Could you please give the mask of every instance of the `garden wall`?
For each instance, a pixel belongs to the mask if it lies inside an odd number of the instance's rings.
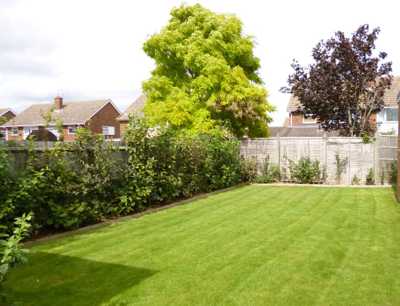
[[[390,168],[391,164],[396,160],[397,136],[378,136],[374,142],[368,144],[364,144],[361,138],[351,137],[277,137],[243,140],[241,144],[241,155],[247,159],[252,159],[257,162],[258,172],[262,169],[266,158],[269,157],[269,161],[279,166],[282,174],[282,181],[289,180],[287,174],[289,167],[289,160],[297,161],[302,157],[309,157],[320,162],[321,169],[325,167],[327,175],[327,184],[337,184],[336,174],[337,170],[336,154],[342,160],[347,159],[347,163],[341,176],[340,184],[350,185],[355,176],[360,179],[361,183],[365,183],[366,176],[369,170],[373,168],[376,184],[389,184]]]

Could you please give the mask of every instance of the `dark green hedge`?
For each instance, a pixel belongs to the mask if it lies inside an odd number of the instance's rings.
[[[10,165],[10,157],[5,149],[0,152],[0,224],[10,225],[14,219],[24,213],[33,212],[33,225],[36,231],[70,229],[97,222],[106,218],[125,215],[143,210],[151,205],[167,203],[174,200],[235,185],[252,177],[251,169],[239,158],[239,141],[218,136],[175,136],[171,131],[151,130],[143,120],[132,118],[126,136],[126,143],[122,148],[111,145],[84,129],[78,131],[76,143],[60,143],[48,150],[38,153],[34,149],[29,150],[29,157],[23,170],[15,173]]]

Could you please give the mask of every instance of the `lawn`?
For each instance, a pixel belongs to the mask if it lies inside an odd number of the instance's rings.
[[[277,187],[253,185],[218,194],[184,205],[134,219],[125,220],[100,229],[35,245],[31,250],[29,264],[12,270],[5,284],[7,295],[19,305],[74,305],[324,305],[400,305],[400,208],[395,202],[391,188],[375,189],[297,187]]]

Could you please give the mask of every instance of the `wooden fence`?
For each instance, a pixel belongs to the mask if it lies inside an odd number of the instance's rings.
[[[364,144],[361,138],[349,137],[275,137],[264,139],[255,139],[243,140],[241,146],[241,154],[246,158],[256,160],[258,169],[261,173],[266,158],[269,158],[270,163],[278,165],[283,173],[283,180],[289,180],[288,176],[284,175],[289,169],[289,160],[297,161],[302,157],[309,157],[313,160],[319,160],[322,169],[326,169],[327,179],[327,184],[341,184],[350,185],[355,177],[359,179],[361,183],[365,183],[366,177],[371,168],[373,170],[376,184],[388,184],[390,180],[391,166],[396,159],[397,140],[397,136],[378,136],[374,142],[368,144]],[[341,160],[345,160],[345,166],[339,183],[337,180],[337,157]]]
[[[397,136],[378,136],[374,142],[365,145],[360,138],[346,137],[277,137],[241,140],[241,155],[248,159],[254,159],[257,163],[258,169],[260,173],[267,157],[270,162],[279,166],[283,175],[283,180],[289,180],[289,160],[297,161],[302,157],[309,157],[313,160],[319,160],[322,169],[326,169],[327,179],[327,184],[337,184],[337,155],[340,160],[347,160],[342,176],[341,177],[340,184],[350,185],[355,177],[359,179],[361,183],[365,183],[366,176],[371,168],[374,172],[374,175],[376,184],[386,184],[390,183],[391,166],[396,160],[397,140]],[[20,169],[24,167],[27,157],[27,143],[19,143],[15,146],[9,145],[9,151],[13,154],[13,158],[16,168]],[[50,142],[48,144],[39,142],[35,144],[35,148],[40,151],[46,148],[50,148],[55,144]],[[121,147],[122,143],[116,142],[112,144],[117,147]],[[121,158],[120,154],[116,153],[116,158]]]

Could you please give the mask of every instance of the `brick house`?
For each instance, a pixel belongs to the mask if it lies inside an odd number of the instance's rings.
[[[6,130],[6,140],[10,140],[19,141],[24,140],[33,135],[39,140],[43,140],[42,138],[49,140],[56,140],[60,138],[60,134],[57,126],[62,125],[64,141],[73,141],[75,138],[75,132],[78,127],[85,127],[97,134],[103,134],[106,139],[120,138],[120,129],[119,124],[116,120],[120,113],[111,100],[99,100],[76,102],[64,102],[62,97],[56,97],[53,103],[32,105],[3,125]],[[46,127],[46,117],[51,117],[47,130]]]
[[[122,138],[124,134],[128,125],[130,115],[135,115],[141,117],[145,116],[144,115],[143,110],[146,102],[146,98],[144,95],[140,95],[123,113],[122,115],[117,118],[118,121],[120,125],[120,130],[121,136]]]
[[[397,133],[398,115],[398,104],[400,101],[400,77],[394,77],[392,85],[386,92],[384,98],[384,109],[380,112],[371,116],[370,121],[371,125],[376,126],[378,133]],[[301,108],[301,103],[295,96],[291,96],[287,108],[287,112],[289,113],[289,117],[285,121],[285,127],[318,127],[318,122],[310,116],[305,116]]]
[[[16,114],[9,108],[0,108],[0,124],[1,124],[10,120],[16,116]],[[2,139],[5,137],[6,131],[5,129],[0,126],[0,139]]]

